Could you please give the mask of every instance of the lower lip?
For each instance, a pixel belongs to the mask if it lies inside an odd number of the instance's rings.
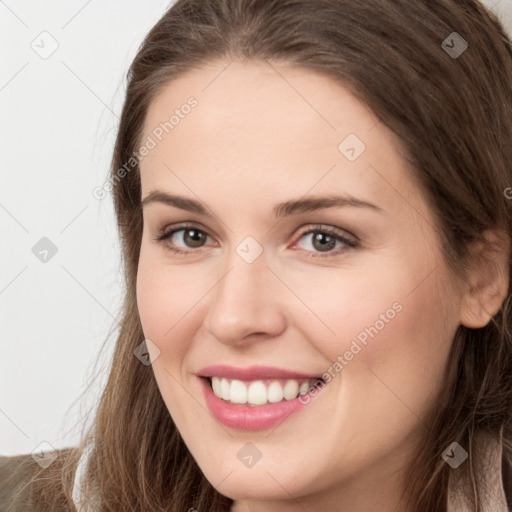
[[[252,431],[269,429],[279,424],[292,414],[301,410],[308,404],[313,396],[310,392],[291,400],[284,400],[280,402],[257,406],[250,406],[233,404],[222,399],[216,396],[210,386],[208,379],[200,377],[207,406],[212,414],[219,422],[228,427],[243,430],[248,430]],[[315,396],[320,393],[324,386],[321,386],[314,389]]]

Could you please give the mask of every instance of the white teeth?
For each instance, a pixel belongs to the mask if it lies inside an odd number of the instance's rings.
[[[254,381],[249,385],[248,392],[248,401],[250,404],[259,405],[265,404],[267,401],[267,389],[265,385],[262,381]]]
[[[269,386],[267,391],[268,399],[269,402],[274,403],[282,401],[284,396],[283,393],[283,389],[281,385],[278,381],[273,381]]]
[[[218,397],[235,404],[262,405],[268,403],[276,403],[284,400],[292,400],[308,392],[318,379],[303,380],[299,381],[295,379],[277,380],[259,380],[248,382],[235,379],[232,380],[218,377],[212,377],[211,380],[213,392]]]
[[[299,390],[299,394],[302,395],[307,393],[310,388],[309,383],[305,382],[303,382],[300,387]]]
[[[285,399],[287,400],[291,400],[297,397],[299,390],[299,385],[297,381],[295,380],[288,380],[285,385],[283,389],[283,394]]]
[[[230,385],[228,380],[223,378],[220,382],[220,397],[224,399],[225,400],[229,400],[230,398]]]
[[[215,395],[219,397],[222,397],[221,384],[220,379],[216,377],[215,376],[212,380],[212,387]]]
[[[243,382],[239,380],[232,380],[230,388],[230,400],[234,403],[243,404],[247,403],[247,398],[248,394],[247,392],[247,388]]]

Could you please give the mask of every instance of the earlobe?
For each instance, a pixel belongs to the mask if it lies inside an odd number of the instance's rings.
[[[510,239],[503,231],[492,230],[484,233],[487,244],[480,240],[474,243],[470,250],[470,255],[467,265],[468,266],[461,300],[460,323],[469,328],[481,328],[487,325],[491,319],[499,310],[508,293],[509,279]]]

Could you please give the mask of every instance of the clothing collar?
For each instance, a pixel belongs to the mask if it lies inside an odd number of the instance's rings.
[[[72,495],[73,502],[78,512],[96,512],[100,510],[99,503],[94,497],[94,491],[91,493],[87,491],[88,487],[87,477],[87,470],[90,458],[95,446],[93,438],[86,442],[81,451],[81,455],[79,459],[75,473]],[[92,495],[93,504],[89,503],[86,499],[86,493]]]
[[[475,470],[482,479],[481,491],[483,503],[479,509],[483,512],[509,512],[503,483],[502,468],[503,444],[503,427],[497,438],[482,432],[475,434],[473,442],[473,463]],[[471,492],[468,481],[463,479],[457,469],[450,469],[447,508],[447,512],[467,512],[472,510],[469,496]],[[463,463],[469,463],[469,459]]]

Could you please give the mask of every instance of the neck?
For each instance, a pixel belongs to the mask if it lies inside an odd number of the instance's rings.
[[[358,474],[343,481],[333,479],[329,488],[320,490],[314,493],[309,492],[303,496],[294,496],[279,485],[284,495],[282,499],[245,499],[235,500],[231,508],[230,512],[282,512],[303,512],[307,510],[322,510],[322,512],[366,512],[375,510],[381,512],[413,512],[406,508],[401,497],[406,476],[402,466],[396,459],[392,461],[383,461],[371,468],[366,468]]]

